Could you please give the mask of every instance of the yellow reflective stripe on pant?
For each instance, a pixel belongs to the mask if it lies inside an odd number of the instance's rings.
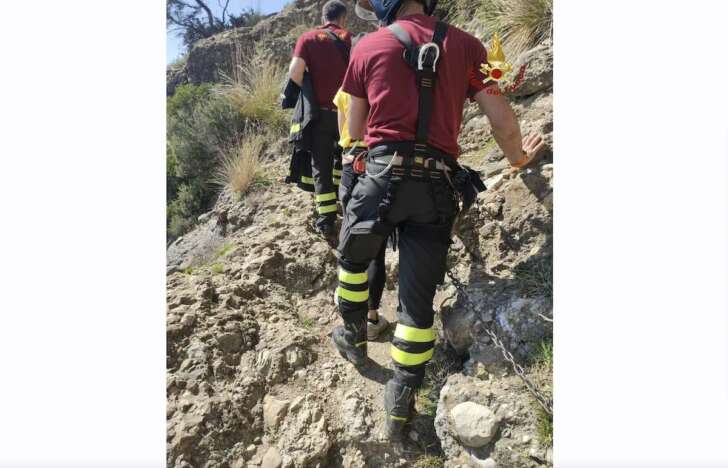
[[[328,193],[317,194],[315,197],[318,206],[317,209],[319,214],[323,214],[335,212],[337,211],[336,196],[336,192],[330,192]]]
[[[313,178],[312,177],[302,176],[301,175],[300,180],[301,182],[307,184],[314,185],[315,182]]]
[[[300,131],[301,127],[301,124],[299,123],[295,123],[297,124],[293,124],[290,129],[290,134],[296,133],[296,132]]]
[[[403,351],[391,344],[390,352],[391,350],[391,355],[395,363],[406,366],[413,366],[425,363],[431,359],[435,350],[433,348],[421,353],[411,353]]]
[[[368,282],[368,273],[367,271],[356,273],[349,272],[344,269],[339,267],[338,279],[343,282],[351,284],[364,284]]]
[[[316,197],[316,201],[319,202],[335,200],[336,198],[336,193],[334,192],[329,192],[331,193],[317,194]]]
[[[394,337],[410,342],[424,343],[425,342],[434,342],[436,337],[433,328],[431,327],[427,329],[422,329],[411,327],[398,323],[396,327]]]
[[[337,207],[336,203],[331,205],[324,206],[320,206],[317,208],[319,214],[324,214],[328,213],[335,212],[337,211]]]
[[[423,364],[431,359],[434,351],[434,345],[436,337],[432,327],[426,328],[418,328],[398,323],[392,340],[391,353],[392,357],[396,364],[403,366],[415,366]]]
[[[339,285],[337,289],[337,295],[341,298],[349,302],[360,303],[368,301],[369,296],[368,283],[368,274],[366,270],[362,272],[349,272],[340,266],[338,272]]]
[[[368,301],[369,295],[368,287],[365,291],[351,291],[341,286],[337,287],[337,295],[342,298],[350,302],[364,302]]]
[[[342,175],[342,171],[338,169],[333,169],[333,174],[334,178],[339,177]]]

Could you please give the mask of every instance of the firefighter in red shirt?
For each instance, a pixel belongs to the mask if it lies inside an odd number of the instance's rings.
[[[386,436],[397,441],[413,415],[415,391],[422,385],[426,364],[432,356],[435,342],[433,300],[437,284],[443,283],[452,226],[462,197],[464,207],[475,198],[474,186],[485,188],[474,173],[457,165],[459,150],[457,142],[465,99],[474,99],[489,119],[495,139],[512,166],[522,168],[533,160],[544,144],[540,136],[522,138],[517,120],[505,97],[497,93],[487,93],[487,87],[497,84],[487,80],[480,67],[487,63],[487,51],[478,39],[431,16],[434,5],[422,0],[359,0],[355,8],[359,16],[388,25],[362,39],[354,51],[341,89],[352,96],[349,115],[349,128],[352,139],[365,139],[369,150],[366,161],[366,174],[359,178],[345,211],[339,240],[338,303],[344,325],[333,329],[332,340],[342,356],[358,366],[366,364],[367,265],[393,231],[398,233],[399,261],[399,317],[391,347],[395,375],[385,386]]]
[[[351,45],[351,34],[344,28],[347,23],[347,8],[341,0],[331,0],[323,5],[323,19],[324,25],[301,35],[296,44],[289,70],[290,79],[299,86],[303,86],[304,72],[309,74],[318,106],[317,118],[311,123],[310,136],[310,144],[318,219],[316,223],[318,229],[325,235],[333,234],[337,208],[336,184],[341,174],[334,167],[336,144],[339,138],[336,109],[332,102],[341,84],[347,67]]]

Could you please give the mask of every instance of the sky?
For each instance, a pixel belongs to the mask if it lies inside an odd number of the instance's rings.
[[[266,14],[280,11],[286,3],[290,2],[287,0],[230,0],[230,4],[227,12],[237,14],[244,9],[252,8],[256,10],[259,6],[262,13]],[[185,52],[184,47],[181,40],[176,33],[167,30],[167,47],[166,60],[167,64],[172,62]],[[217,16],[222,10],[220,3],[224,4],[224,0],[208,0],[208,4]]]

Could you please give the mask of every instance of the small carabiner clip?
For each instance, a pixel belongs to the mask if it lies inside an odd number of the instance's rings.
[[[417,64],[418,70],[422,71],[424,69],[423,66],[425,60],[429,49],[434,48],[435,52],[435,57],[432,64],[432,69],[434,73],[436,70],[436,65],[439,59],[440,53],[440,49],[438,45],[432,41],[428,43],[424,44],[420,47]]]

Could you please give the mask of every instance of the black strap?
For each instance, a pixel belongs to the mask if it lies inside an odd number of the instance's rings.
[[[333,39],[336,46],[341,53],[344,59],[345,63],[349,64],[350,53],[350,49],[348,45],[336,34],[329,28],[325,28],[324,31]]]
[[[439,56],[432,47],[428,48],[426,44],[413,46],[411,38],[405,29],[395,22],[387,27],[405,48],[404,59],[415,71],[419,95],[417,126],[415,134],[415,141],[414,156],[425,156],[427,151],[427,138],[432,110],[433,94],[436,82],[436,65],[439,60]],[[442,44],[447,33],[448,25],[442,21],[438,21],[431,42],[437,45],[440,55],[443,50]]]

